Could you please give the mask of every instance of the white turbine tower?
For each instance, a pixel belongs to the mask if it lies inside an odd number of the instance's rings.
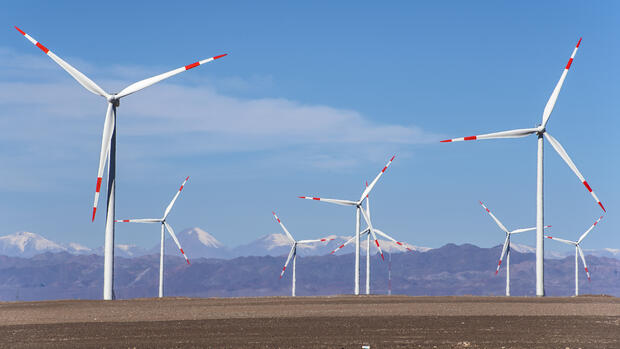
[[[356,226],[354,238],[356,242],[355,253],[355,279],[354,294],[359,296],[359,290],[360,246],[360,212],[365,218],[367,222],[370,221],[366,218],[366,214],[362,206],[362,204],[374,187],[379,179],[390,165],[395,158],[395,154],[388,162],[381,171],[371,183],[364,191],[358,201],[345,200],[314,197],[301,196],[298,198],[327,202],[345,206],[352,206],[356,207]],[[375,233],[369,224],[370,232],[374,237]]]
[[[542,119],[541,125],[535,128],[519,129],[486,134],[445,140],[440,142],[448,142],[503,138],[518,138],[527,136],[535,133],[537,137],[538,152],[537,159],[537,189],[536,206],[537,210],[536,223],[536,295],[540,297],[545,296],[544,287],[544,239],[543,228],[544,224],[543,205],[543,148],[544,142],[543,137],[546,137],[549,142],[556,151],[569,166],[590,193],[601,208],[605,211],[604,207],[594,192],[568,155],[560,143],[546,131],[546,126],[555,105],[560,91],[581,41],[580,38],[565,68],[544,109]]]
[[[189,178],[189,175],[183,182],[181,186],[165,210],[162,218],[146,219],[132,219],[116,220],[116,222],[145,223],[161,223],[161,235],[160,258],[159,281],[159,292],[158,294],[159,298],[163,297],[164,269],[164,247],[165,239],[164,241],[165,234],[164,230],[167,230],[178,247],[183,256],[185,257],[187,264],[190,264],[188,257],[185,254],[171,226],[166,221],[167,218],[174,204],[184,187],[184,186]]]
[[[506,256],[506,296],[510,296],[510,258],[511,248],[510,244],[511,242],[511,234],[517,234],[523,232],[536,230],[536,227],[518,229],[511,231],[509,231],[490,210],[480,201],[479,202],[480,204],[492,218],[502,231],[506,232],[506,237],[499,260],[496,270],[495,275],[497,275],[500,269],[504,256]],[[552,226],[546,226],[543,228],[548,228]]]
[[[371,224],[369,224],[367,228],[360,233],[360,239],[366,235],[367,240],[366,249],[366,294],[369,295],[370,293],[370,276],[371,272],[370,267],[370,253],[371,245],[370,241],[371,237]],[[390,236],[386,234],[380,230],[372,227],[372,231],[377,234],[403,247],[412,252],[413,250],[407,246],[407,244],[396,240]],[[347,245],[354,241],[357,238],[354,236],[331,252],[330,254],[333,254]],[[368,216],[367,224],[370,221],[369,197],[367,194],[366,199],[366,205],[365,212],[366,210],[365,220]],[[384,256],[380,246],[379,242],[374,234],[372,234],[376,240],[374,240],[381,257],[384,261]],[[366,186],[368,187],[368,183]]]
[[[333,238],[325,238],[310,240],[304,240],[296,241],[275,213],[276,212],[272,212],[275,218],[282,228],[286,235],[290,241],[292,246],[287,259],[281,273],[280,278],[281,280],[290,261],[293,257],[292,286],[291,293],[293,297],[296,296],[296,271],[297,245],[306,244],[310,244],[318,242],[324,242],[333,240]]]
[[[103,132],[93,209],[92,218],[94,222],[106,160],[108,160],[107,212],[105,233],[104,256],[104,274],[103,299],[108,300],[113,299],[114,239],[115,203],[116,147],[116,110],[122,98],[182,72],[222,57],[227,56],[224,54],[209,58],[172,70],[168,72],[133,83],[117,93],[108,93],[90,79],[19,28],[15,27],[19,32],[40,49],[74,78],[79,83],[89,91],[106,99],[107,103],[107,109]]]
[[[581,248],[581,243],[584,239],[590,232],[600,221],[603,217],[602,215],[587,231],[582,234],[580,238],[576,241],[572,241],[549,236],[544,236],[550,239],[574,246],[575,246],[575,296],[578,296],[579,291],[578,276],[578,255],[581,257],[588,280],[590,282],[590,274],[586,262],[585,257]]]

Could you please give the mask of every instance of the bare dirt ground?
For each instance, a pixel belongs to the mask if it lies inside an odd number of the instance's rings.
[[[620,298],[606,297],[550,298],[358,296],[337,296],[333,297],[282,297],[197,299],[175,298],[110,301],[64,301],[0,303],[0,347],[65,347],[150,348],[154,347],[177,348],[197,347],[206,348],[360,348],[363,344],[377,348],[620,348]]]

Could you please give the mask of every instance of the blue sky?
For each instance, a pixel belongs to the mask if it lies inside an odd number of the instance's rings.
[[[159,217],[185,176],[192,176],[168,221],[178,230],[198,225],[231,247],[280,230],[270,214],[274,209],[296,237],[307,238],[329,234],[352,234],[354,218],[353,209],[297,199],[298,195],[358,199],[365,180],[371,180],[394,153],[398,156],[372,194],[373,223],[382,230],[415,245],[437,247],[449,242],[491,246],[502,243],[503,235],[477,203],[482,199],[510,229],[535,225],[536,138],[444,144],[439,139],[534,126],[540,122],[542,110],[580,35],[583,40],[547,128],[563,145],[610,212],[583,246],[587,248],[620,247],[618,216],[618,117],[619,5],[613,2],[454,2],[367,4],[356,2],[187,2],[171,5],[147,2],[61,3],[21,1],[4,4],[0,18],[0,126],[0,198],[0,235],[29,230],[60,242],[74,241],[92,247],[103,245],[104,214],[89,222],[106,104],[100,97],[90,94],[12,28],[17,25],[112,93],[135,81],[223,52],[230,55],[125,98],[118,111],[117,218]],[[559,237],[577,238],[602,212],[571,171],[547,143],[545,150],[545,221]],[[149,247],[158,244],[158,227],[117,225],[117,241]],[[534,245],[533,234],[518,238],[518,243]]]

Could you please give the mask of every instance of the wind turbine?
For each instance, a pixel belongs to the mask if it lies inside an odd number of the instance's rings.
[[[479,202],[480,204],[486,211],[500,228],[502,230],[507,234],[505,240],[500,257],[496,270],[495,275],[497,275],[500,269],[504,256],[506,256],[506,296],[510,296],[510,252],[511,254],[510,239],[512,234],[516,234],[528,231],[533,231],[537,229],[535,227],[531,228],[523,228],[510,231],[506,228],[492,212],[480,201]],[[543,228],[548,228],[552,226],[546,226]]]
[[[588,280],[590,282],[590,274],[586,262],[585,257],[581,248],[581,243],[584,239],[590,232],[600,221],[603,217],[602,215],[586,232],[582,234],[580,238],[576,241],[572,241],[558,238],[549,236],[544,236],[547,238],[561,242],[567,244],[575,246],[575,296],[578,296],[578,290],[579,286],[578,281],[578,255],[581,257]]]
[[[189,175],[183,182],[181,186],[165,210],[162,218],[148,219],[132,219],[116,220],[116,222],[145,223],[161,223],[161,237],[160,258],[159,281],[159,298],[163,297],[164,257],[164,247],[165,239],[164,241],[165,234],[164,230],[167,230],[171,236],[186,260],[187,264],[190,264],[188,257],[185,254],[171,226],[166,221],[167,218],[174,204],[184,187],[184,186],[189,178]]]
[[[364,231],[360,232],[360,238],[366,236],[367,240],[366,241],[366,294],[369,295],[370,293],[370,251],[371,245],[370,241],[371,237],[371,224],[370,224]],[[403,247],[412,252],[413,250],[407,246],[407,244],[396,240],[390,236],[386,234],[380,230],[373,227],[372,226],[372,230],[377,234],[381,235],[381,236],[390,240],[398,245]],[[354,236],[331,252],[330,254],[333,254],[355,240],[355,236]],[[366,199],[366,207],[365,209],[368,220],[367,222],[371,222],[370,221],[369,196],[367,194]],[[382,260],[384,260],[384,256],[380,246],[379,242],[373,234],[375,243],[379,252],[381,256]],[[366,188],[368,185],[366,182]]]
[[[95,218],[106,159],[108,163],[107,212],[106,220],[104,254],[104,276],[103,297],[106,301],[113,299],[114,235],[115,209],[116,139],[116,110],[120,103],[120,99],[154,84],[185,71],[225,56],[225,54],[209,58],[133,83],[117,93],[108,93],[82,73],[56,55],[46,47],[16,26],[15,27],[18,31],[59,65],[87,90],[106,99],[108,105],[104,125],[95,193],[92,216],[92,222]]]
[[[289,263],[292,257],[293,259],[292,284],[292,288],[291,292],[293,297],[296,296],[296,271],[297,245],[304,244],[309,244],[319,242],[324,242],[333,240],[333,238],[325,238],[310,240],[304,240],[296,241],[275,213],[276,212],[272,212],[275,218],[282,228],[286,234],[292,245],[290,252],[280,275],[281,280]]]
[[[444,140],[440,142],[450,142],[489,139],[502,138],[518,138],[527,136],[535,133],[538,139],[537,144],[537,192],[536,203],[537,207],[536,226],[536,295],[540,297],[545,296],[544,287],[544,239],[543,228],[544,224],[543,203],[543,148],[544,142],[543,137],[546,137],[549,142],[556,151],[568,165],[587,189],[604,212],[606,210],[592,189],[559,142],[547,132],[546,127],[547,123],[556,103],[560,91],[581,42],[580,38],[566,66],[543,111],[542,124],[535,128],[518,129],[487,134]]]
[[[388,162],[381,171],[371,183],[363,192],[358,201],[331,199],[315,197],[299,196],[299,198],[326,202],[344,206],[352,206],[356,207],[356,230],[354,238],[356,242],[355,255],[355,281],[354,294],[359,296],[360,247],[360,212],[365,217],[367,216],[362,207],[362,203],[367,197],[374,187],[379,179],[391,164],[395,157],[395,154]],[[375,233],[369,223],[370,232],[374,237]],[[364,219],[369,222],[367,218]]]

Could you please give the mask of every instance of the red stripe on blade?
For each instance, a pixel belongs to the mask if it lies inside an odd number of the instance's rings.
[[[189,65],[186,65],[185,68],[187,70],[194,68],[200,65],[200,63],[198,62],[196,62]]]
[[[466,141],[471,140],[476,140],[477,138],[477,136],[471,136],[467,137],[464,137],[465,142]]]
[[[553,239],[553,237],[549,236],[546,237],[549,239]]]
[[[576,46],[577,49],[580,45],[582,38],[580,38]]]
[[[388,168],[387,167],[386,165],[382,170],[381,172],[384,173],[382,172],[386,172],[384,171]]]
[[[221,58],[225,56],[227,56],[227,54],[224,54],[220,55],[213,57],[214,60]]]
[[[586,182],[588,181],[584,181],[583,183],[586,188],[587,188],[589,192],[592,192],[592,190],[588,183]]]
[[[122,222],[130,222],[130,220],[122,220]]]
[[[92,221],[94,222],[96,211],[97,208],[95,207],[93,207]]]
[[[565,69],[567,69],[567,71],[570,67],[573,61],[573,58],[570,58],[567,64]]]
[[[377,246],[378,248],[379,246],[378,240],[375,240],[375,242]]]
[[[184,186],[182,185],[179,190],[179,191],[183,191],[182,190]]]
[[[446,140],[442,140],[439,142],[452,142],[452,140],[450,139]]]
[[[36,44],[37,48],[38,47],[44,52],[47,54],[49,51],[49,49],[48,49],[44,46],[38,42]]]
[[[99,193],[100,191],[102,179],[102,177],[98,177],[97,180],[96,188],[96,192]]]
[[[599,206],[601,207],[604,212],[606,212],[606,210],[600,201],[599,203],[598,201]]]
[[[16,26],[15,25],[15,29],[19,31],[21,34],[25,36],[26,34],[26,33]]]
[[[314,200],[320,201],[320,198],[311,198]]]

